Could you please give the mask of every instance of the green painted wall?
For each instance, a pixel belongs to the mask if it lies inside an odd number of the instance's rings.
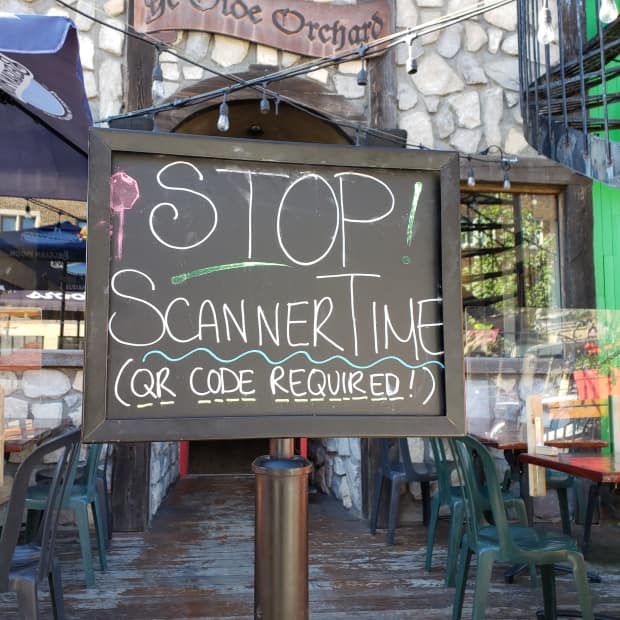
[[[620,190],[595,181],[593,187],[594,253],[596,297],[596,307],[603,309],[620,309]],[[598,2],[591,0],[586,4],[587,37],[597,36],[598,17],[597,12]],[[616,103],[608,106],[607,114],[609,119],[616,119],[620,117],[620,104]],[[620,91],[620,79],[616,78],[607,83],[607,93]],[[602,109],[591,110],[591,117],[601,117],[603,113]],[[620,131],[610,131],[611,139],[620,140]],[[598,93],[602,90],[598,87],[591,90],[592,93]]]
[[[620,190],[598,182],[593,182],[594,252],[596,295],[596,307],[606,309],[620,309]]]

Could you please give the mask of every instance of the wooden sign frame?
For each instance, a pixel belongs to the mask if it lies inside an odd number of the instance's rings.
[[[104,129],[92,129],[90,139],[89,172],[85,381],[83,432],[84,441],[135,441],[266,437],[343,436],[444,436],[465,434],[465,427],[460,260],[459,170],[458,154],[450,152],[340,146],[258,141]],[[364,306],[384,315],[380,328],[374,327],[375,352],[385,336],[385,350],[365,360],[366,366],[348,349],[338,354],[318,349],[300,355],[295,359],[308,358],[296,364],[314,364],[342,375],[343,397],[309,399],[276,399],[272,381],[272,393],[263,402],[260,388],[256,399],[224,399],[200,400],[202,409],[197,413],[196,396],[190,401],[177,385],[186,385],[187,373],[173,364],[184,356],[179,355],[170,363],[177,401],[146,402],[138,399],[138,388],[128,387],[130,372],[124,370],[126,358],[134,365],[153,354],[142,346],[148,338],[137,335],[128,354],[124,345],[134,338],[130,332],[144,330],[155,302],[137,303],[133,291],[142,288],[147,280],[162,298],[166,297],[165,286],[182,283],[189,294],[204,295],[199,287],[206,286],[215,300],[231,281],[218,274],[202,277],[213,268],[186,272],[197,263],[175,265],[177,251],[162,248],[171,255],[159,255],[162,243],[149,244],[152,238],[139,218],[152,222],[155,202],[170,210],[170,181],[162,182],[153,189],[140,176],[141,196],[131,198],[134,209],[122,215],[114,201],[113,177],[134,169],[150,180],[156,176],[152,167],[181,167],[193,177],[208,179],[212,193],[217,191],[216,174],[224,166],[237,173],[257,166],[255,190],[258,194],[259,182],[274,193],[280,183],[290,183],[286,190],[291,202],[298,201],[289,212],[299,212],[311,236],[313,227],[329,220],[315,218],[323,203],[307,196],[319,191],[336,205],[334,212],[342,211],[342,259],[338,254],[337,261],[345,262],[344,225],[351,226],[346,249],[356,246],[355,233],[364,228],[364,247],[369,239],[378,239],[388,257],[377,256],[388,295],[409,295],[409,306],[402,317],[388,316],[389,304],[379,296],[364,298]],[[227,278],[233,278],[230,295],[243,286],[262,294],[262,289],[277,286],[282,274],[293,274],[287,288],[308,277],[309,286],[320,278],[337,277],[312,274],[311,268],[299,261],[264,280],[260,270],[238,270]],[[345,199],[350,191],[362,208],[377,209],[392,195],[391,211],[383,209],[378,218],[345,216]],[[392,368],[391,379],[378,373],[367,376],[370,370],[357,371],[357,379],[350,379],[345,389],[344,369],[352,358],[358,363],[357,368]],[[320,333],[321,344],[340,337],[324,315],[318,325],[315,317],[314,334]],[[190,306],[190,299],[171,289],[166,318],[180,314],[180,306]],[[258,371],[273,374],[276,362],[264,363],[254,348],[247,364]],[[417,356],[407,367],[404,355],[392,355],[391,342],[397,347],[415,345]],[[429,260],[424,253],[411,265],[403,252],[412,251],[417,242],[422,252],[433,252]],[[235,176],[240,196],[248,196],[244,189],[250,177],[246,173]],[[118,249],[124,229],[126,249],[133,242],[136,248],[119,258]],[[264,238],[268,237],[271,216],[261,215],[257,229],[264,226]],[[304,320],[289,317],[288,330],[304,329]],[[409,321],[411,329],[408,336],[397,342],[397,331]],[[227,195],[221,202],[229,211],[240,198]],[[418,296],[437,296],[430,305],[412,298],[414,287]],[[297,350],[278,352],[279,364],[286,365],[284,359],[298,354]],[[314,308],[328,307],[320,293],[314,297]],[[414,361],[421,362],[400,379],[397,375],[402,366],[411,369]],[[289,301],[289,313],[300,309],[300,304],[311,302]],[[396,272],[406,274],[406,279],[390,280],[393,265]],[[358,256],[373,258],[373,252],[362,246]],[[429,308],[440,315],[440,322],[425,316]],[[268,195],[264,205],[278,204],[279,197]],[[348,309],[346,328],[358,320]],[[153,269],[155,273],[148,277],[135,266],[139,263],[141,269]],[[226,227],[226,210],[222,210],[220,219],[222,230]],[[353,305],[353,277],[346,273],[351,289],[351,301]],[[225,255],[230,244],[222,241],[221,250]],[[189,205],[195,193],[182,196]],[[433,387],[422,403],[430,379]],[[436,236],[428,240],[425,225]],[[340,235],[337,215],[334,237]],[[383,220],[392,222],[391,228],[383,228]],[[131,227],[132,222],[140,222],[141,229]],[[411,292],[407,274],[413,274]],[[196,277],[188,287],[183,280]],[[296,193],[294,188],[300,181],[302,190]],[[170,277],[171,273],[179,273],[179,268],[187,273]],[[315,247],[300,239],[306,249]],[[127,277],[126,287],[117,285]],[[197,219],[193,228],[204,226]],[[366,393],[385,397],[358,396]],[[277,217],[282,215],[283,197]],[[427,274],[436,274],[429,283]],[[360,320],[359,330],[366,329]],[[175,227],[169,216],[169,227]],[[233,192],[231,184],[225,192]],[[167,357],[158,349],[158,356]],[[215,365],[215,356],[208,362]],[[144,376],[137,381],[142,386]]]

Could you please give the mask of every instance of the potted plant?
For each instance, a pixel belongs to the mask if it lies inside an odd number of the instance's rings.
[[[606,398],[611,395],[620,395],[620,341],[616,341],[599,345],[594,338],[590,336],[576,357],[573,375],[578,395],[581,400],[597,400]]]

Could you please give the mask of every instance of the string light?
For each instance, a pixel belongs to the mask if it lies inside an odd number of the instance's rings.
[[[509,176],[510,163],[506,160],[502,160],[502,168],[504,169],[503,184],[503,189],[506,190],[510,190],[511,188],[511,182]]]
[[[487,0],[474,6],[460,9],[425,23],[410,28],[403,32],[395,32],[375,40],[366,46],[367,50],[372,48],[385,51],[406,40],[429,34],[506,5],[515,0]],[[255,88],[270,81],[277,81],[301,75],[305,75],[322,67],[335,65],[349,60],[358,53],[357,50],[346,50],[334,56],[323,57],[311,62],[283,69],[262,77],[245,80],[231,73],[225,74],[191,59],[181,54],[171,47],[166,47],[166,51],[178,58],[219,76],[235,82],[235,84],[226,88],[227,92],[248,88]],[[222,96],[222,88],[213,91],[123,113],[98,120],[95,124],[111,122],[121,118],[129,118],[150,114],[157,114],[164,111],[192,105]],[[74,12],[103,26],[155,46],[161,46],[161,42],[155,40],[151,37],[133,30],[133,28],[121,28],[88,14],[66,1],[56,0],[57,3]],[[270,96],[275,97],[277,93],[269,92]],[[416,71],[418,63],[413,63]]]
[[[154,102],[164,98],[165,93],[162,68],[160,62],[160,57],[161,49],[156,46],[156,59],[152,74],[151,94]]]
[[[263,88],[263,93],[260,101],[259,108],[261,114],[268,114],[270,111],[270,103],[267,97],[265,88],[264,90]]]
[[[471,161],[471,155],[467,156],[468,161],[467,184],[470,187],[474,187],[476,184],[473,168]]]
[[[605,24],[608,24],[616,20],[619,14],[616,2],[616,0],[601,0],[599,10],[598,16],[600,21]]]
[[[499,152],[499,160],[495,160],[500,165],[503,172],[503,181],[502,185],[503,189],[507,191],[511,189],[512,185],[509,174],[511,164],[518,162],[518,156],[504,152],[502,148],[497,145],[490,145],[477,154],[486,158],[494,149]],[[472,166],[471,161],[474,160],[485,162],[494,161],[487,159],[481,159],[468,153],[467,158],[468,163],[467,185],[472,188],[476,183]]]
[[[217,128],[220,132],[224,133],[229,131],[230,126],[229,115],[228,116],[229,111],[227,101],[227,95],[225,92],[223,100],[219,108],[219,114],[217,122]]]
[[[366,86],[368,82],[367,62],[365,57],[366,47],[362,44],[358,50],[358,52],[362,65],[357,75],[357,84],[360,86]]]
[[[407,73],[410,75],[416,74],[418,70],[417,60],[413,55],[413,44],[416,37],[411,37],[408,42],[408,56],[406,65],[407,69]]]
[[[552,24],[552,15],[548,5],[548,0],[545,0],[539,11],[538,18],[538,23],[537,40],[542,45],[548,45],[554,41],[555,37],[555,33]]]

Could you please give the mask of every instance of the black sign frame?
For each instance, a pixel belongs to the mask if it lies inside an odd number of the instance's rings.
[[[106,129],[92,129],[90,136],[88,214],[88,250],[83,436],[85,441],[158,441],[192,439],[225,439],[262,437],[413,436],[451,436],[465,434],[465,422],[460,265],[459,154],[441,151],[358,147],[258,141]],[[110,364],[116,353],[109,332],[114,219],[110,209],[110,184],[115,158],[135,156],[159,159],[163,156],[186,159],[197,158],[208,165],[214,161],[298,167],[303,170],[326,166],[344,170],[385,171],[400,175],[429,174],[437,185],[437,207],[434,214],[441,233],[441,246],[438,250],[440,281],[436,283],[441,296],[444,389],[441,409],[430,415],[405,410],[375,411],[340,415],[333,409],[311,413],[296,411],[293,404],[290,412],[265,411],[248,415],[230,414],[199,416],[179,412],[153,417],[132,407],[125,417],[110,405]]]

